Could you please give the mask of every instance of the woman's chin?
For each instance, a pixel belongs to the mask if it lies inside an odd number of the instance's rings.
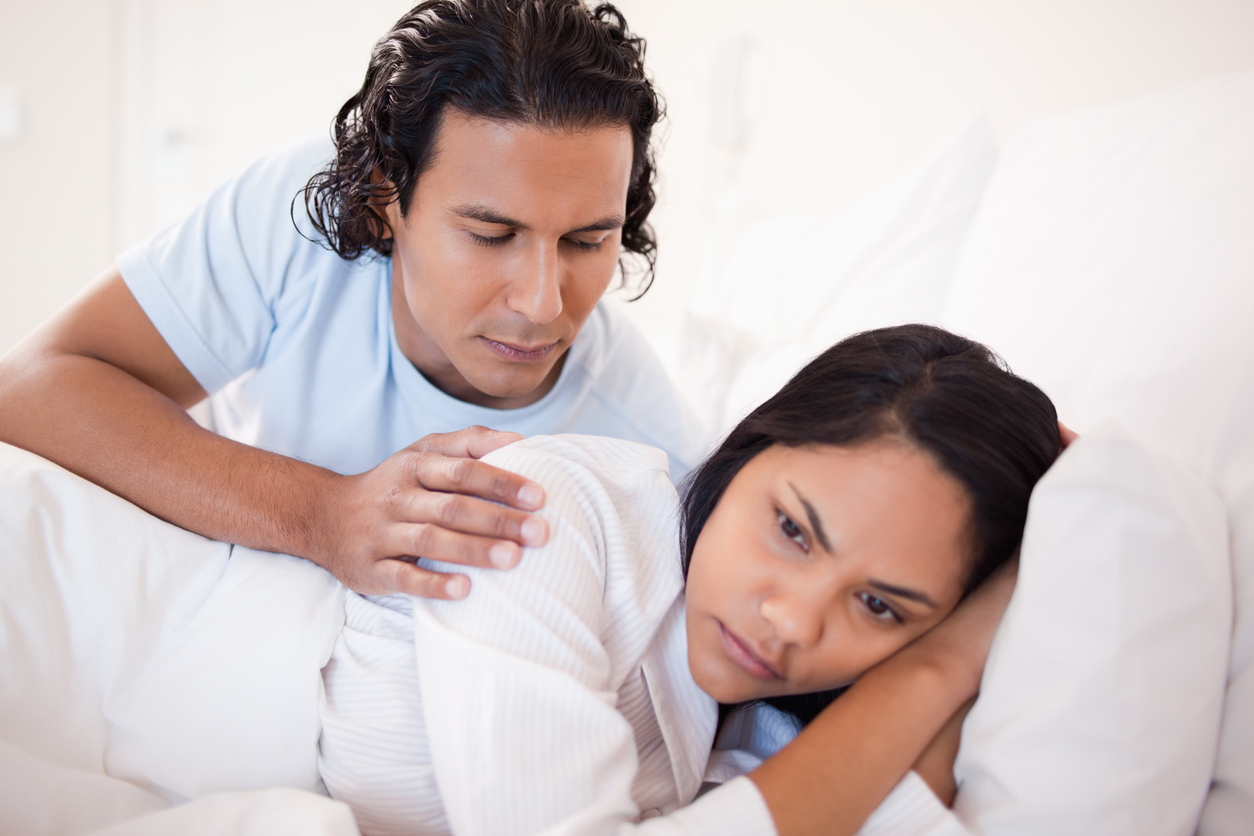
[[[755,683],[743,681],[739,678],[728,676],[723,672],[715,672],[699,667],[691,667],[694,680],[698,687],[717,702],[723,704],[735,704],[753,701],[776,695],[771,689],[764,687],[756,687]]]

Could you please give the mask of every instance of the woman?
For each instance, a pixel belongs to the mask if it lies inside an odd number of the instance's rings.
[[[1013,584],[1012,572],[1001,570],[1017,549],[1032,487],[1056,457],[1060,442],[1055,410],[1041,390],[1009,373],[985,347],[930,326],[902,326],[855,335],[825,352],[740,424],[688,481],[682,505],[682,537],[662,453],[625,442],[583,437],[533,439],[493,453],[494,462],[543,484],[552,539],[509,573],[478,573],[465,604],[350,596],[347,627],[325,672],[326,698],[320,765],[330,793],[352,805],[364,833],[603,833],[617,828],[674,833],[854,832],[915,762],[942,789],[962,706],[974,696],[989,643]],[[811,723],[797,739],[747,777],[731,781],[686,808],[700,785],[717,720],[717,706],[767,700]]]

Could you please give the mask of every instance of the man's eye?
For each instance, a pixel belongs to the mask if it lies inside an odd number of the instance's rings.
[[[891,620],[902,624],[902,619],[894,609],[886,602],[881,598],[870,593],[862,592],[858,596],[868,611],[877,619],[887,621]]]
[[[576,239],[565,239],[579,250],[584,251],[595,251],[600,249],[602,242],[587,242]]]
[[[479,245],[488,247],[499,246],[505,243],[513,237],[513,233],[507,233],[501,236],[487,236],[467,231],[473,242]]]
[[[784,512],[778,510],[777,515],[780,530],[786,538],[792,540],[796,543],[803,549],[808,551],[808,543],[805,537],[805,534],[795,522]]]

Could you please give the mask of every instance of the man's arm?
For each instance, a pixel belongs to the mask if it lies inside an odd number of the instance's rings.
[[[540,508],[544,496],[538,484],[474,460],[519,436],[478,428],[424,438],[365,473],[349,476],[223,438],[198,426],[184,410],[207,397],[204,390],[171,350],[128,289],[116,267],[112,267],[80,295],[0,359],[0,440],[42,455],[167,520],[202,535],[258,549],[300,555],[332,571],[345,585],[366,595],[398,591],[425,597],[462,597],[470,590],[468,577],[434,573],[412,564],[417,555],[464,565],[509,567],[519,560],[519,544],[539,545],[548,537],[544,522],[520,510]]]

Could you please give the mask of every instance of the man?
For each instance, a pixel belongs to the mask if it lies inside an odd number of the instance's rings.
[[[651,132],[662,111],[643,69],[643,45],[611,6],[592,13],[577,0],[508,4],[500,0],[428,0],[410,12],[376,45],[362,90],[343,106],[335,122],[335,147],[305,146],[263,160],[213,194],[190,218],[125,254],[87,290],[0,360],[0,439],[48,457],[171,522],[213,538],[309,558],[359,592],[458,598],[470,592],[467,576],[434,574],[414,564],[419,557],[506,569],[548,536],[542,521],[525,513],[544,503],[539,486],[474,460],[518,436],[471,425],[490,425],[520,433],[584,432],[619,436],[665,448],[676,476],[695,463],[702,435],[641,338],[599,303],[624,250],[652,264],[655,247],[646,219],[654,201]],[[184,410],[208,396],[221,436],[198,427]]]

